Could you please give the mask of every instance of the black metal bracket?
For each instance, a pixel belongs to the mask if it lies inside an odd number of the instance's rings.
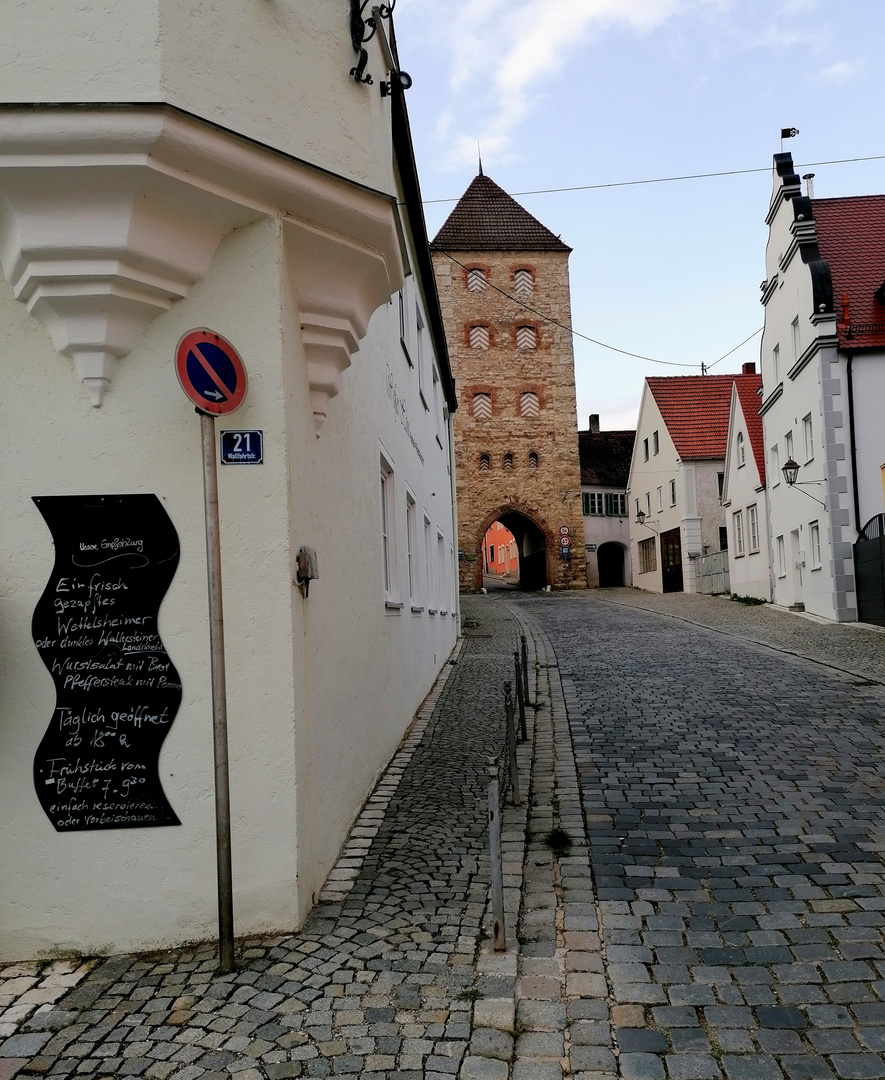
[[[366,74],[365,70],[368,60],[368,53],[364,47],[376,34],[378,27],[374,14],[364,18],[366,10],[374,0],[350,0],[351,14],[351,37],[354,50],[359,53],[359,59],[356,65],[350,70],[350,74],[356,81],[370,85],[374,82],[371,74]],[[397,0],[391,0],[393,2],[377,4],[379,18],[390,19]]]

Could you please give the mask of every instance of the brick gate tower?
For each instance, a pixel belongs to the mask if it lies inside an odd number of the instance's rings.
[[[450,355],[461,405],[454,418],[461,589],[471,593],[482,586],[482,546],[485,533],[496,519],[512,532],[518,543],[520,583],[524,588],[584,588],[586,584],[573,348],[570,332],[562,327],[571,325],[567,246],[480,170],[431,244]],[[565,526],[570,544],[559,543]],[[571,557],[561,557],[566,545]]]

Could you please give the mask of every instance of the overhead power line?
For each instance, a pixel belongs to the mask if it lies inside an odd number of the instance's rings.
[[[744,175],[759,173],[771,173],[771,166],[763,167],[671,176],[625,181],[544,189],[536,189],[506,193],[512,197],[556,193],[562,193],[667,183],[700,179]],[[796,163],[793,168],[798,169],[825,165],[885,160],[885,155],[870,156],[801,163]],[[447,198],[423,200],[424,205],[459,202],[461,196],[454,198]]]
[[[737,345],[708,365],[701,363],[684,363],[662,360],[620,348],[588,336],[532,307],[486,279],[486,284],[521,307],[547,322],[565,330],[575,336],[608,350],[630,357],[661,365],[684,368],[700,368],[705,372],[732,354],[760,333],[763,328],[759,328]],[[440,249],[435,249],[466,271],[469,268],[449,253]]]

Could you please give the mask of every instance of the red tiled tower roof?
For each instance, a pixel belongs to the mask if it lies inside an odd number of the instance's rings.
[[[760,481],[764,485],[766,476],[765,468],[763,428],[762,417],[758,414],[761,401],[758,391],[762,384],[762,378],[759,374],[736,376],[735,381],[738,397],[744,416],[750,442]]]
[[[735,382],[740,386],[744,380],[753,380],[758,387],[759,375],[721,375],[658,377],[648,377],[646,381],[657,405],[678,454],[682,460],[725,459],[732,387]]]
[[[811,200],[817,229],[819,250],[830,266],[840,345],[843,349],[885,348],[885,302],[875,295],[885,282],[885,194]],[[843,311],[843,295],[847,295],[848,307]]]
[[[472,181],[430,245],[432,249],[455,251],[548,251],[571,252],[570,248],[488,177],[480,173]]]

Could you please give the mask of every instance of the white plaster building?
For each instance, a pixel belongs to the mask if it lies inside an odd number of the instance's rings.
[[[739,375],[648,377],[644,385],[629,480],[633,585],[653,592],[696,591],[696,557],[727,547],[725,521],[721,500],[732,382],[748,377]]]
[[[264,464],[219,469],[226,636],[235,926],[238,934],[295,928],[309,912],[355,816],[454,645],[457,627],[451,423],[455,403],[402,93],[381,52],[389,23],[365,47],[371,86],[351,76],[360,59],[345,5],[306,0],[206,5],[193,0],[99,0],[88,5],[32,0],[4,23],[0,99],[0,347],[4,389],[0,398],[3,582],[0,604],[0,961],[60,950],[130,950],[215,936],[216,912],[212,729],[200,424],[177,382],[173,364],[177,341],[193,327],[210,327],[236,345],[251,380],[243,408],[216,426],[264,431]],[[53,679],[32,638],[31,618],[53,572],[53,541],[33,498],[155,493],[177,533],[181,559],[161,606],[157,631],[180,677],[181,701],[159,753],[159,779],[180,825],[91,829],[73,801],[65,806],[77,828],[59,829],[38,802],[32,765],[45,731],[62,727]],[[316,547],[320,575],[305,598],[293,581],[301,545]],[[127,657],[86,634],[82,640],[105,667]],[[103,733],[103,698],[98,691],[78,720]],[[92,768],[86,750],[69,741],[65,769]]]
[[[632,585],[632,566],[630,556],[629,504],[627,494],[630,464],[635,436],[635,431],[600,431],[599,414],[590,414],[588,430],[578,432],[581,472],[582,502],[588,588]]]
[[[854,545],[860,530],[883,511],[880,466],[885,457],[885,426],[881,421],[885,393],[885,196],[816,199],[804,196],[789,153],[774,156],[772,200],[766,220],[769,230],[762,300],[766,310],[762,346],[763,420],[769,482],[770,518],[775,603],[839,621],[857,620],[859,599],[855,571]],[[882,619],[883,601],[880,573],[878,582],[860,598],[872,607],[860,617]],[[789,458],[798,464],[798,484],[788,487],[781,470]]]
[[[741,596],[751,596],[771,601],[770,555],[762,420],[759,415],[761,376],[755,374],[755,363],[743,365],[744,377],[734,381],[730,407],[722,502],[728,529],[728,557],[731,593]]]

